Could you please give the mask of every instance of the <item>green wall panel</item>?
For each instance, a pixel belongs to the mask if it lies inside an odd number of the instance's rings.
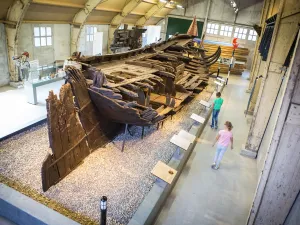
[[[192,19],[185,19],[170,17],[168,17],[168,23],[167,28],[166,39],[170,38],[169,37],[169,35],[173,35],[178,32],[180,34],[186,34],[192,22]],[[202,32],[203,26],[203,22],[199,21],[197,21],[198,31],[198,36],[200,39]]]

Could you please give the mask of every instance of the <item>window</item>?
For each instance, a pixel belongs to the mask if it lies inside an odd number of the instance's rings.
[[[212,34],[218,34],[219,26],[218,24],[210,23],[208,23],[207,28],[207,33]]]
[[[97,27],[89,26],[86,28],[87,37],[86,35],[86,41],[90,42],[94,41],[94,34],[97,33]]]
[[[249,31],[248,40],[256,41],[257,37],[257,34],[255,30],[251,30]]]
[[[51,46],[52,44],[52,28],[50,27],[34,27],[34,43],[35,47],[47,46]]]
[[[222,25],[221,26],[220,35],[223,36],[231,37],[232,35],[233,28],[232,26]]]
[[[247,29],[245,28],[240,28],[236,27],[235,29],[234,36],[235,37],[242,39],[246,39]]]

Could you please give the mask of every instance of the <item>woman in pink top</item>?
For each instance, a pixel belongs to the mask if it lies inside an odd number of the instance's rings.
[[[226,150],[229,145],[230,142],[231,144],[231,149],[233,149],[233,136],[231,131],[233,127],[231,122],[227,121],[226,121],[224,125],[225,125],[225,129],[224,130],[220,130],[213,145],[213,148],[216,142],[218,143],[215,156],[213,166],[212,164],[212,169],[216,169],[215,170],[219,169],[219,165],[222,158]]]

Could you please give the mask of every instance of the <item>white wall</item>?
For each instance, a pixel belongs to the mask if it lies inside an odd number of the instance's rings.
[[[89,26],[97,27],[97,32],[103,32],[103,36],[102,51],[102,55],[107,54],[108,50],[107,45],[108,47],[108,37],[109,25],[85,25],[83,28],[79,38],[78,51],[79,51],[84,55],[93,55],[93,42],[88,42],[86,39],[86,27]]]
[[[145,38],[143,38],[143,46],[148,45],[152,43],[156,42],[160,39],[161,35],[161,26],[145,26],[144,28],[148,30],[145,33]]]
[[[71,26],[67,24],[54,24],[54,31],[53,31],[55,36],[54,37],[54,59],[57,60],[64,60],[70,57],[70,36],[71,30],[70,32]]]
[[[229,1],[225,0],[211,0],[211,4],[209,13],[208,20],[221,21],[225,23],[234,23],[235,19],[235,14],[232,7],[230,6]],[[186,6],[185,4],[186,9],[184,10],[180,9],[176,9],[171,12],[170,15],[174,15],[183,16],[191,18],[195,16],[199,19],[205,19],[208,2],[210,0],[188,0]],[[240,10],[238,14],[237,13],[236,23],[247,25],[251,26],[260,22],[260,16],[263,5],[263,1],[255,4],[247,8]]]
[[[0,86],[3,86],[8,84],[9,82],[9,78],[8,63],[7,54],[6,41],[5,28],[4,24],[0,24]]]
[[[161,27],[160,34],[161,39],[162,37],[162,41],[166,40],[165,39],[166,33],[166,26],[167,28],[166,24],[166,20],[164,19],[163,19],[159,21],[156,25]]]
[[[45,24],[46,25],[32,24],[22,24],[21,27],[18,42],[18,54],[20,54],[24,51],[28,51],[30,55],[30,60],[38,59],[40,65],[52,64],[55,60],[64,60],[70,56],[70,25],[66,24],[53,24],[49,25]],[[34,45],[33,30],[35,26],[50,26],[52,29],[52,46],[36,47]]]
[[[255,24],[259,24],[260,22],[261,12],[263,8],[263,1],[260,2],[255,4],[249,7],[239,11],[238,14],[236,21],[236,23],[241,24],[249,25],[253,26]]]

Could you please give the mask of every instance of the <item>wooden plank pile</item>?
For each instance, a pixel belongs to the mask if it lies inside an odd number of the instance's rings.
[[[113,53],[123,48],[134,49],[140,48],[142,45],[142,35],[145,31],[146,33],[146,29],[142,29],[135,27],[134,26],[132,30],[127,30],[128,26],[127,24],[124,25],[124,29],[116,29],[114,33],[114,37],[113,42],[110,47]]]
[[[249,49],[245,48],[238,48],[235,50],[235,54],[234,56],[237,62],[238,61],[242,63],[236,63],[234,67],[231,70],[231,74],[240,75],[241,75],[245,68],[246,68],[247,58],[249,54]],[[234,49],[230,46],[228,46],[220,45],[222,52],[220,56],[222,56],[221,57],[230,59],[232,55],[232,50]],[[207,50],[207,54],[211,54],[214,53],[219,46],[218,44],[212,44],[204,43],[204,48]],[[220,72],[223,73],[228,73],[228,65],[222,64],[220,66]],[[210,66],[210,71],[215,73],[218,69],[218,62]]]

